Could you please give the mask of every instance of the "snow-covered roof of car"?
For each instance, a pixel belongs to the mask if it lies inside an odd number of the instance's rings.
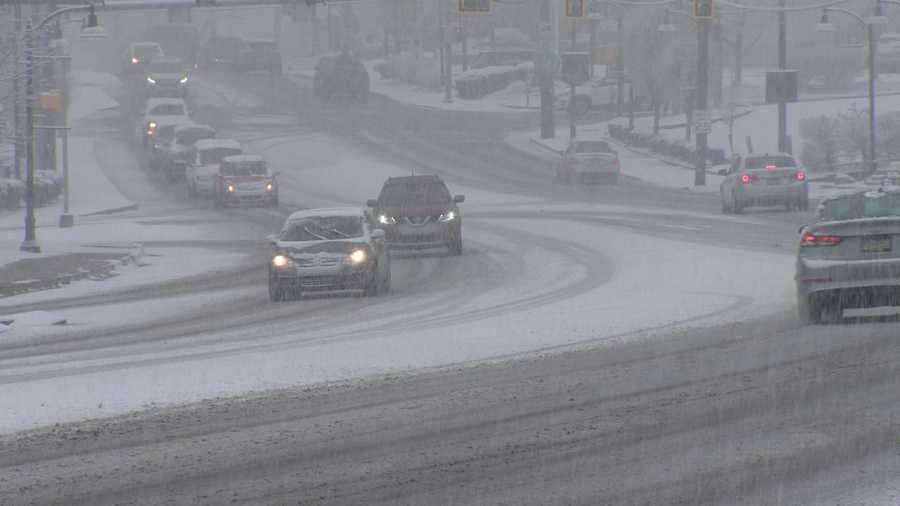
[[[345,207],[337,207],[333,208],[322,208],[297,211],[290,215],[287,220],[288,222],[316,216],[354,216],[365,217],[365,209],[361,208]]]
[[[145,109],[148,110],[159,105],[181,105],[186,107],[186,103],[184,99],[176,98],[163,98],[155,97],[147,100]]]
[[[195,144],[196,149],[201,150],[205,150],[221,148],[234,149],[243,149],[238,141],[231,139],[203,139],[197,141]]]
[[[215,133],[215,129],[212,127],[207,125],[191,123],[192,122],[187,122],[180,124],[176,127],[176,133],[184,130],[193,129],[202,129],[210,131]]]
[[[234,155],[223,158],[223,162],[231,163],[235,164],[246,163],[265,162],[265,159],[261,156],[257,155],[245,154],[240,155]]]

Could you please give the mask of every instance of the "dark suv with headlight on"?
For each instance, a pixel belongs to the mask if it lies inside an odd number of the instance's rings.
[[[446,185],[438,176],[428,175],[420,176],[392,177],[386,181],[377,200],[368,200],[368,206],[374,209],[374,214],[379,226],[385,230],[388,247],[392,249],[420,250],[446,247],[452,255],[462,254],[461,216],[457,204],[464,202],[464,195],[451,196]]]

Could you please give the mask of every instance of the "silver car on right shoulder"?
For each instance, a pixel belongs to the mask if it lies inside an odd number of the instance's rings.
[[[900,189],[888,190],[881,189],[847,194],[824,199],[817,209],[818,222],[802,228],[796,263],[796,276],[797,302],[800,318],[807,323],[838,323],[850,316],[847,312],[860,313],[854,316],[877,316],[900,313]]]

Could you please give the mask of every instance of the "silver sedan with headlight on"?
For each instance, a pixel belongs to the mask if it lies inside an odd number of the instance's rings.
[[[877,190],[841,195],[823,200],[817,209],[818,221],[801,229],[801,238],[797,257],[796,278],[798,308],[801,319],[810,323],[827,323],[838,322],[847,317],[881,316],[900,313],[900,191]]]
[[[288,218],[279,234],[269,238],[274,250],[268,269],[269,296],[273,302],[299,296],[306,292],[357,291],[369,296],[389,292],[391,280],[390,258],[384,239],[384,231],[375,227],[371,214],[365,210],[353,208],[331,208],[298,211]]]

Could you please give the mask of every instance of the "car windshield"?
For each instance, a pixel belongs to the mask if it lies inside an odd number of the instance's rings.
[[[301,219],[290,223],[282,235],[280,240],[293,242],[349,239],[362,237],[364,233],[364,218],[357,216],[316,216]]]
[[[167,142],[173,139],[175,134],[176,125],[164,125],[157,128],[156,133],[157,139],[163,142]]]
[[[449,192],[444,184],[439,182],[429,182],[427,183],[404,183],[387,185],[384,189],[380,199],[382,205],[389,207],[400,207],[448,203],[451,199]]]
[[[599,141],[580,141],[575,144],[576,153],[610,153],[612,152],[607,142]]]
[[[215,132],[206,128],[192,128],[185,130],[180,130],[177,135],[177,141],[179,144],[190,145],[194,144],[197,140],[215,138]]]
[[[152,116],[177,116],[185,114],[184,107],[180,104],[161,104],[154,107],[147,113]]]
[[[242,149],[219,147],[217,148],[203,150],[200,155],[201,163],[206,164],[213,164],[221,162],[223,158],[230,156],[238,155],[242,154]]]
[[[179,62],[161,62],[157,61],[150,64],[149,69],[149,73],[179,73],[185,70],[183,65]]]
[[[158,56],[162,53],[158,45],[136,45],[133,51],[135,56],[139,58],[145,58]]]
[[[242,176],[267,175],[267,167],[264,161],[260,161],[258,162],[245,162],[233,163],[227,162],[222,164],[221,169],[222,176]]]
[[[746,161],[746,169],[752,170],[753,169],[760,169],[776,167],[795,167],[796,164],[793,158],[785,156],[767,156],[763,157],[748,157]]]

